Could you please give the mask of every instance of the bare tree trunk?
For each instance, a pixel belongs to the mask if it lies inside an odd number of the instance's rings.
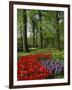
[[[23,50],[23,42],[22,31],[22,27],[20,25],[20,38],[21,46],[21,50]]]
[[[33,35],[33,47],[35,47],[35,24],[34,15],[32,19],[32,23]]]
[[[61,50],[60,47],[60,38],[59,25],[59,12],[57,10],[56,15],[56,19],[57,27],[56,31],[57,35],[57,43],[58,43],[57,47],[60,51]]]
[[[42,24],[41,26],[42,16],[40,11],[39,10],[39,14],[40,26],[40,38],[41,48],[43,48],[43,41],[42,30]]]
[[[30,51],[28,50],[27,37],[27,11],[25,10],[23,10],[23,18],[24,28],[23,32],[24,42],[24,46],[23,50],[27,51],[26,52]]]

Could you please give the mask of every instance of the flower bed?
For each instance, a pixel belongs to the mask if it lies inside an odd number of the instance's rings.
[[[31,55],[20,57],[18,61],[18,68],[17,72],[18,76],[18,80],[31,80],[44,79],[47,77],[51,74],[49,70],[46,69],[46,67],[41,65],[39,61],[38,63],[38,60],[35,60],[39,57],[41,57],[41,54],[37,54],[35,55]],[[42,56],[44,57],[43,54]],[[46,57],[46,56],[45,55],[45,57]]]
[[[52,55],[50,54],[52,53],[45,54],[42,53],[38,54],[24,56],[21,56],[18,61],[17,66],[18,64],[17,75],[17,79],[20,80],[33,80],[44,79],[48,78],[53,75],[55,74],[59,74],[64,73],[63,62],[61,65],[61,62],[59,62],[51,60]]]

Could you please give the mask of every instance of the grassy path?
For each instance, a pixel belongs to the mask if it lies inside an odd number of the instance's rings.
[[[29,52],[22,51],[17,53],[18,57],[19,57],[31,54],[44,53],[45,54],[52,53],[53,60],[54,59],[59,59],[64,60],[64,52],[62,51],[60,51],[56,49],[50,49],[46,48],[42,49],[38,48],[40,49],[32,48],[32,50],[31,48]]]

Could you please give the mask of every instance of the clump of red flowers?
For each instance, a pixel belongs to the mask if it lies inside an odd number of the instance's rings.
[[[17,64],[18,67],[17,72],[17,79],[20,80],[33,80],[44,79],[48,77],[51,73],[50,71],[46,69],[46,67],[41,65],[39,61],[37,59],[41,57],[42,59],[42,57],[45,58],[50,58],[51,57],[50,54],[46,55],[42,54],[36,54],[34,55],[29,55],[20,57]]]

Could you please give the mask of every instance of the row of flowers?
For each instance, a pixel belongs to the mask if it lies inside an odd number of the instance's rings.
[[[45,54],[40,53],[42,54],[38,54],[23,56],[21,56],[18,61],[17,66],[18,64],[17,75],[17,79],[20,80],[31,80],[44,79],[48,77],[53,73],[44,66],[42,65],[41,64],[38,60],[40,58],[45,58],[50,59],[51,57],[51,53]]]

